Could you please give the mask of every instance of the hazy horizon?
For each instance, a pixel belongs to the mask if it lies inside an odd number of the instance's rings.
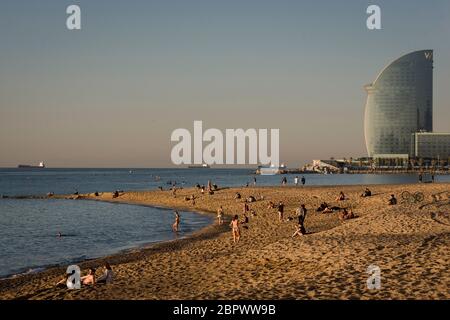
[[[40,161],[53,168],[170,168],[171,132],[178,128],[193,129],[193,120],[202,120],[205,128],[217,128],[223,131],[228,128],[280,128],[280,161],[291,167],[298,167],[315,159],[366,156],[363,125],[366,96],[364,85],[371,83],[386,65],[406,53],[424,49],[434,49],[434,132],[450,132],[450,0],[436,0],[432,4],[417,0],[405,1],[319,1],[205,1],[95,1],[41,1],[7,0],[0,3],[0,38],[2,50],[0,63],[0,167],[15,167],[19,164],[36,164]],[[66,6],[78,4],[82,11],[82,31],[66,30]],[[382,30],[370,31],[366,28],[366,8],[371,4],[380,5],[382,12]]]

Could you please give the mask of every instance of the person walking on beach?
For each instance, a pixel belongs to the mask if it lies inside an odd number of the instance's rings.
[[[298,186],[299,180],[298,176],[297,175],[294,179],[294,182],[295,186]]]
[[[283,219],[284,209],[284,205],[282,201],[280,201],[277,208],[279,217],[279,218],[280,223]]]
[[[303,203],[299,209],[297,209],[298,217],[298,223],[296,227],[296,230],[292,236],[293,237],[297,236],[298,235],[302,235],[306,234],[306,231],[304,225],[305,217],[306,219],[307,210],[304,204]]]
[[[304,176],[302,176],[301,180],[303,187],[305,185],[306,181],[306,180]]]
[[[220,207],[217,211],[218,224],[221,225],[223,224],[223,218],[224,212],[222,206],[220,206]]]
[[[286,185],[287,183],[287,179],[288,178],[284,177],[282,179],[282,185]]]
[[[253,183],[255,187],[257,183],[256,177],[254,177],[254,180]]]
[[[233,242],[236,244],[240,239],[240,235],[239,220],[238,215],[235,215],[232,220],[230,224],[230,225],[232,229],[233,238]]]
[[[179,211],[176,211],[174,212],[175,216],[175,221],[173,225],[172,224],[172,229],[174,232],[178,232],[179,225],[180,221],[180,216],[178,212]]]

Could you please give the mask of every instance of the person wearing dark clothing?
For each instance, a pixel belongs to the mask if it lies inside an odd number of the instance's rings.
[[[388,202],[389,205],[396,205],[397,203],[397,199],[396,199],[394,194],[392,194],[391,197]]]

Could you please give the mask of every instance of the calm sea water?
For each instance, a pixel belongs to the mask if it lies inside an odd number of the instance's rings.
[[[174,218],[171,210],[139,206],[105,203],[90,201],[0,199],[0,277],[35,270],[51,265],[66,265],[70,263],[113,253],[144,244],[175,239],[171,226]],[[252,170],[244,169],[46,169],[0,169],[0,195],[19,196],[44,195],[49,192],[65,194],[77,191],[81,193],[121,190],[153,190],[160,186],[166,189],[172,182],[189,187],[197,183],[206,184],[209,179],[220,186],[242,186],[253,181],[254,175]],[[329,185],[411,183],[417,181],[417,175],[311,175],[305,175],[307,185]],[[182,211],[182,227],[179,236],[184,236],[212,222],[212,217]],[[279,185],[282,176],[257,176],[257,185]],[[437,176],[436,181],[450,181],[450,176]],[[287,175],[288,181],[292,184],[295,175]],[[55,237],[58,232],[68,235],[61,238]]]

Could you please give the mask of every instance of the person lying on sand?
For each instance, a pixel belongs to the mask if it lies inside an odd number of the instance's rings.
[[[114,274],[110,265],[108,262],[105,262],[104,267],[104,273],[99,279],[98,277],[97,283],[102,283],[109,284],[113,282]]]
[[[361,195],[361,197],[370,197],[372,195],[371,191],[367,188],[365,190]]]
[[[391,194],[391,197],[388,202],[388,205],[396,205],[397,203],[397,199],[396,199],[394,194]]]
[[[325,202],[321,203],[320,206],[315,210],[318,212],[323,212],[325,208],[329,207],[327,203]]]
[[[95,285],[95,269],[93,268],[89,268],[88,275],[84,276],[80,278],[82,285]]]
[[[327,206],[327,207],[324,208],[322,212],[325,214],[328,213],[333,213],[333,209]]]
[[[235,215],[232,220],[230,224],[230,225],[232,229],[233,238],[233,242],[235,243],[239,242],[240,238],[240,229],[239,224],[240,226],[238,215]]]

